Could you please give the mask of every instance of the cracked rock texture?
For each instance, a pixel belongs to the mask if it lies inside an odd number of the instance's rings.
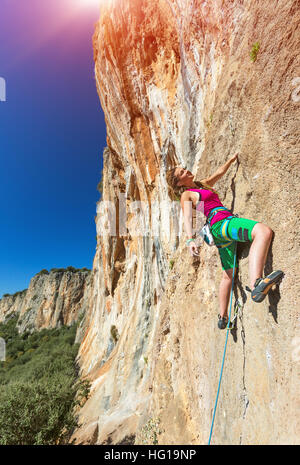
[[[93,303],[86,317],[79,357],[82,375],[92,379],[92,395],[80,412],[81,427],[72,436],[77,444],[136,444],[157,442],[161,444],[205,444],[208,440],[220,369],[225,337],[217,328],[218,288],[222,273],[217,250],[202,245],[200,259],[190,256],[185,246],[182,217],[177,231],[178,208],[167,209],[163,202],[169,200],[165,174],[174,164],[184,164],[200,179],[212,173],[238,150],[240,163],[232,167],[215,186],[224,204],[242,216],[261,221],[276,231],[264,272],[282,268],[285,278],[260,305],[253,303],[245,290],[248,280],[248,246],[238,247],[239,267],[233,300],[241,304],[235,329],[231,332],[212,440],[213,444],[299,444],[299,211],[300,185],[299,180],[300,42],[300,12],[298,0],[259,2],[247,0],[232,1],[144,0],[111,0],[103,4],[93,39],[96,83],[107,126],[107,147],[104,152],[103,194],[96,219],[99,236],[94,264]],[[102,209],[105,200],[115,206],[126,205],[126,234],[121,234],[121,219],[117,216],[116,235],[102,234],[99,224],[109,220],[112,209]],[[135,236],[136,218],[129,205],[136,200],[144,202],[146,227],[157,217],[157,231],[139,237]],[[250,52],[257,41],[260,46],[253,62],[250,58]]]
[[[86,317],[79,357],[82,375],[92,379],[92,395],[80,412],[81,427],[74,434],[75,443],[118,444],[124,443],[207,444],[217,388],[225,335],[217,329],[218,287],[221,277],[221,267],[216,249],[202,246],[200,259],[190,256],[185,247],[182,218],[177,231],[178,208],[167,209],[163,202],[169,200],[165,176],[167,169],[176,164],[185,164],[200,179],[212,173],[235,152],[240,152],[240,165],[231,167],[216,187],[224,203],[240,215],[266,223],[276,232],[265,270],[281,269],[286,273],[283,282],[260,305],[252,303],[244,289],[248,283],[248,246],[239,247],[239,268],[234,294],[241,307],[229,343],[212,441],[216,444],[299,444],[299,279],[299,141],[300,80],[299,45],[299,2],[290,0],[265,2],[243,1],[110,0],[103,5],[94,36],[94,50],[96,83],[107,126],[107,147],[104,152],[103,199],[115,206],[126,205],[126,235],[121,228],[121,218],[117,216],[115,236],[102,234],[99,224],[109,220],[112,209],[103,209],[104,202],[100,202],[96,221],[99,235],[94,265],[92,305]],[[130,206],[136,200],[144,202],[145,224],[148,228],[154,218],[158,219],[156,231],[137,238],[135,216]],[[255,61],[251,61],[250,52],[257,41],[260,46]]]
[[[86,311],[90,302],[91,282],[91,272],[82,270],[72,271],[63,270],[65,271],[52,271],[48,273],[37,273],[31,280],[28,289],[13,295],[3,296],[0,302],[0,322],[7,321],[11,317],[17,314],[18,318],[17,327],[20,332],[38,330],[45,328],[51,328],[58,327],[62,325],[70,325],[76,321],[80,315],[83,315]],[[79,342],[80,327],[78,327],[77,341]]]
[[[99,234],[92,276],[91,302],[81,329],[82,337],[79,355],[82,376],[92,380],[91,396],[79,413],[82,426],[73,435],[76,444],[136,444],[157,442],[161,444],[207,444],[226,333],[217,330],[218,288],[222,272],[216,248],[201,246],[200,258],[190,256],[186,248],[182,221],[177,235],[176,230],[178,211],[175,206],[168,212],[165,202],[169,200],[165,174],[173,164],[184,164],[200,179],[212,173],[238,150],[240,165],[232,166],[216,186],[223,203],[241,216],[258,220],[270,226],[275,233],[265,272],[280,268],[286,273],[283,282],[259,305],[252,302],[245,291],[248,280],[248,246],[239,247],[239,267],[234,296],[241,306],[235,329],[229,336],[229,343],[212,441],[213,444],[299,444],[299,239],[300,235],[299,206],[299,137],[300,85],[299,38],[300,12],[299,1],[207,0],[108,0],[103,3],[93,39],[96,83],[107,126],[107,148],[104,153],[103,198],[117,207],[124,200],[127,209],[126,234],[120,234],[120,217],[116,225],[116,236]],[[129,205],[138,200],[145,203],[145,225],[158,218],[157,233],[136,237],[136,218]],[[101,200],[96,224],[109,219],[110,211],[103,210]],[[257,41],[260,45],[255,61],[251,61],[250,52]]]

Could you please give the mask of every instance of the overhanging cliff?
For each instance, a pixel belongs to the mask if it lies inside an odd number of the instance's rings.
[[[247,298],[249,247],[239,247],[239,270],[234,293],[242,308],[230,338],[213,438],[215,444],[299,444],[299,282],[299,156],[300,8],[297,0],[261,2],[246,0],[235,1],[111,0],[103,5],[94,36],[95,75],[97,88],[107,124],[107,148],[104,153],[103,199],[118,207],[121,193],[125,196],[126,206],[139,199],[148,205],[146,222],[154,216],[153,204],[169,200],[165,172],[176,164],[188,165],[198,180],[212,173],[235,152],[240,152],[238,167],[232,167],[216,186],[223,203],[241,216],[258,220],[270,226],[276,232],[264,271],[281,268],[285,273],[283,283],[258,306]],[[127,234],[113,236],[99,235],[93,270],[92,304],[86,316],[79,356],[82,374],[93,381],[92,394],[80,413],[81,428],[73,435],[77,443],[123,443],[202,444],[207,442],[218,380],[225,335],[217,329],[218,287],[221,277],[221,267],[216,249],[202,246],[200,260],[188,254],[181,226],[180,236],[166,234],[167,227],[175,231],[174,215],[166,218],[163,210],[158,210],[159,234],[135,237],[134,215],[129,213],[126,220]],[[99,209],[97,223],[108,217],[109,213]]]

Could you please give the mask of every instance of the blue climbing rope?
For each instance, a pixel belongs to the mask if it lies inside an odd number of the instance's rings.
[[[230,327],[231,315],[232,301],[234,282],[235,272],[236,262],[237,242],[235,242],[234,262],[233,271],[232,283],[230,299],[230,304],[228,320],[228,324],[226,330],[226,337],[224,349],[222,362],[220,376],[219,380],[217,394],[214,409],[209,438],[208,444],[210,446],[213,429],[215,417],[218,401],[221,383],[224,365],[228,338],[229,331]]]

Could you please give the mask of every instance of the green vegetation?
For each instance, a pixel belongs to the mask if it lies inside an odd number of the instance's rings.
[[[97,189],[100,194],[102,195],[103,193],[103,179],[101,179],[97,185]]]
[[[20,296],[26,293],[27,291],[27,289],[25,289],[21,291],[17,291],[16,293],[12,294],[7,293],[3,294],[3,297],[7,297],[11,296],[12,297],[16,297],[20,295]]]
[[[85,267],[81,268],[76,268],[72,266],[68,266],[67,268],[53,268],[49,271],[52,272],[67,272],[65,271],[74,272],[91,271],[91,270]]]
[[[85,267],[81,268],[76,268],[72,266],[69,266],[65,268],[53,268],[50,270],[50,274],[52,272],[67,272],[65,271],[74,272],[91,271],[91,270]],[[45,274],[49,274],[49,271],[45,269],[42,270],[35,275],[37,276]]]
[[[101,195],[102,197],[103,193],[103,171],[102,169],[101,176],[99,183],[97,185],[97,189],[98,191]]]
[[[211,125],[212,125],[213,119],[213,114],[211,113],[209,117],[209,120],[206,121],[206,124],[209,129]]]
[[[165,431],[160,428],[160,425],[161,421],[160,418],[150,418],[148,421],[142,428],[139,432],[136,437],[135,442],[136,445],[140,444],[147,445],[157,445],[158,443],[158,436]]]
[[[251,51],[250,52],[250,58],[252,62],[254,62],[256,61],[258,52],[260,48],[260,44],[259,42],[255,42],[252,47]]]
[[[169,262],[169,267],[171,271],[173,267],[175,262],[172,258]]]
[[[42,269],[41,271],[37,273],[37,276],[45,274],[47,274],[48,276],[49,272],[47,269]]]
[[[78,380],[78,368],[75,361],[79,345],[74,343],[77,327],[77,323],[70,327],[64,326],[58,329],[45,329],[31,333],[18,334],[16,327],[17,317],[13,317],[5,324],[0,324],[0,335],[6,342],[6,360],[0,363],[0,445],[51,445],[67,443],[74,428],[79,425],[74,409],[83,404],[88,397],[90,385],[87,381]]]
[[[110,330],[111,336],[115,344],[116,344],[119,338],[118,330],[117,329],[115,325],[112,325]]]

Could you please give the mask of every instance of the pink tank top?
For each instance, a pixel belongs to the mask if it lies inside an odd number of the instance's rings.
[[[204,214],[207,218],[210,212],[213,208],[220,207],[224,207],[219,198],[218,195],[209,190],[205,189],[186,189],[189,191],[195,191],[200,193],[200,199],[196,206],[196,210],[200,210],[200,202],[203,201],[204,203]],[[212,226],[213,224],[230,216],[232,216],[232,212],[228,210],[224,210],[216,213],[213,217],[210,224]]]

